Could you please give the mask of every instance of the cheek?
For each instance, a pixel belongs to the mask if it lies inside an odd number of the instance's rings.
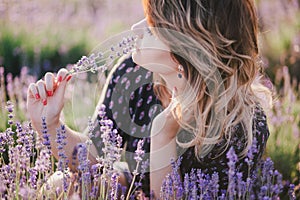
[[[170,58],[171,60],[170,53],[165,51],[160,50],[146,49],[142,49],[133,53],[132,55],[134,62],[140,65],[147,65],[151,64],[164,65],[168,65]]]
[[[160,64],[158,63],[162,63],[161,64],[165,63],[164,59],[168,59],[169,56],[170,58],[170,54],[168,52],[160,50],[148,49],[140,49],[135,52],[134,52],[132,56],[134,61],[138,64],[142,65],[154,63]]]
[[[132,54],[133,61],[138,64],[147,69],[153,72],[164,73],[169,73],[173,65],[173,61],[171,57],[169,48],[165,45],[159,40],[155,39],[152,37],[145,37],[141,42],[140,40],[140,45],[138,45],[138,50]]]

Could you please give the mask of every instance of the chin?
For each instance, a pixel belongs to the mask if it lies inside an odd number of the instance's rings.
[[[137,61],[137,54],[136,56],[137,52],[135,50],[132,54],[132,59],[134,63],[138,64]]]
[[[136,50],[138,51],[134,51],[132,54],[132,58],[134,63],[141,66],[145,65],[145,59],[141,52],[142,51]],[[146,62],[147,64],[147,61]]]

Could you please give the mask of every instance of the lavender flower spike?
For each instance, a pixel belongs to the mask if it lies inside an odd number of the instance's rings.
[[[235,169],[235,165],[238,160],[238,158],[235,152],[233,147],[231,147],[227,153],[226,156],[228,159],[229,160],[227,164],[228,164],[229,169],[228,174],[228,191],[229,199],[234,199],[234,197],[236,194],[236,184]]]
[[[108,66],[111,66],[114,62],[117,59],[124,55],[126,55],[130,53],[134,50],[134,44],[137,37],[135,36],[129,35],[133,33],[131,31],[128,36],[124,37],[121,42],[110,41],[110,44],[116,44],[109,47],[105,47],[104,51],[100,51],[99,48],[93,53],[92,52],[90,56],[83,56],[77,63],[73,65],[72,69],[70,70],[68,74],[76,74],[85,72],[90,71],[94,73],[99,70],[103,73],[103,72],[107,70]],[[102,44],[100,47],[105,45],[106,44]],[[110,38],[113,40],[116,38]]]
[[[8,124],[11,126],[13,123],[13,115],[14,117],[13,113],[14,109],[13,111],[14,106],[12,102],[11,101],[7,101],[7,105],[6,108],[8,112]]]

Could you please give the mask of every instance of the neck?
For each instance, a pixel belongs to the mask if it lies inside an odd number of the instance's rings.
[[[160,74],[161,78],[166,82],[166,87],[171,91],[176,87],[178,95],[179,93],[180,95],[183,91],[185,87],[186,83],[186,81],[184,77],[180,78],[178,77],[177,72],[173,72],[175,73],[171,73],[164,75],[166,74]]]

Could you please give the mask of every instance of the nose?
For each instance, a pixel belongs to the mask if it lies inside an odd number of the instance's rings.
[[[143,36],[144,30],[147,26],[147,22],[146,19],[144,19],[140,21],[135,24],[132,25],[131,30],[140,38],[144,37]]]

